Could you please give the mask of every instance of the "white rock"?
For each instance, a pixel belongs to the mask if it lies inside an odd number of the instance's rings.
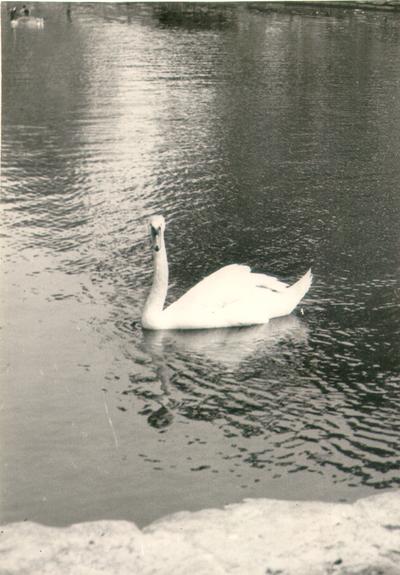
[[[134,524],[123,521],[104,521],[78,524],[67,528],[46,527],[33,523],[16,523],[0,527],[0,575],[7,575],[158,575],[290,575],[400,575],[400,491],[395,491],[363,499],[351,504],[312,502],[295,502],[260,499],[227,506],[223,510],[212,509],[193,513],[185,512],[176,514],[158,521],[141,531]]]

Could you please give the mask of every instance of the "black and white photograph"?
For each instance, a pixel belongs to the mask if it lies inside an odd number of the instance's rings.
[[[6,1],[1,2],[1,102],[0,367],[0,575],[400,575],[400,0],[331,0],[152,2]]]

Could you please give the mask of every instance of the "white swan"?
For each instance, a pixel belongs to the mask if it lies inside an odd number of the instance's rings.
[[[10,23],[12,28],[22,27],[25,28],[44,29],[44,19],[39,17],[29,16],[22,16],[12,19]]]
[[[248,266],[234,264],[226,266],[206,277],[171,305],[163,310],[168,288],[168,264],[164,239],[165,221],[162,216],[155,216],[150,219],[149,226],[153,252],[154,266],[153,283],[142,313],[142,328],[153,330],[174,329],[205,329],[252,325],[266,323],[272,318],[290,314],[306,293],[311,285],[312,275],[310,270],[294,284],[290,286],[269,275],[252,273]]]

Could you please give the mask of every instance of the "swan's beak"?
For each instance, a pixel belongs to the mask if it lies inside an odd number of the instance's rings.
[[[154,226],[150,225],[151,237],[152,247],[156,252],[160,251],[161,247],[161,229],[160,227],[156,228]]]

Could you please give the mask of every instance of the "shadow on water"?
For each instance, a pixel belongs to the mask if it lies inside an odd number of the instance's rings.
[[[238,6],[225,3],[221,5],[217,3],[201,2],[159,2],[147,3],[121,2],[119,3],[105,3],[101,7],[101,15],[105,22],[125,24],[136,24],[138,19],[149,24],[154,21],[162,28],[176,28],[188,30],[221,30],[235,26],[237,22]],[[67,10],[67,17],[70,21],[71,9]]]
[[[236,7],[227,4],[219,5],[216,3],[184,3],[180,2],[172,3],[156,3],[153,7],[154,15],[162,26],[169,27],[177,27],[189,29],[221,29],[233,26],[236,22]]]
[[[398,402],[395,392],[396,383],[381,375],[373,383],[360,371],[355,372],[355,366],[365,367],[366,363],[353,356],[356,335],[348,334],[343,352],[334,357],[328,351],[331,343],[319,329],[312,328],[295,315],[273,320],[267,325],[245,328],[188,332],[178,331],[143,332],[140,348],[148,359],[146,377],[131,373],[128,388],[123,390],[125,412],[133,398],[138,416],[145,417],[149,427],[161,434],[179,432],[185,434],[188,425],[201,425],[204,444],[210,444],[210,437],[220,433],[232,445],[220,452],[223,459],[234,461],[249,473],[264,470],[279,478],[284,471],[289,474],[305,471],[319,475],[331,475],[331,481],[340,485],[346,482],[375,488],[391,488],[398,484],[398,460],[395,443],[398,426],[393,416]],[[205,455],[202,464],[211,464]]]
[[[209,365],[211,380],[213,376],[213,365],[217,369],[221,367],[232,375],[238,371],[245,360],[250,360],[253,364],[268,361],[282,341],[291,341],[294,345],[307,343],[308,327],[294,315],[273,320],[268,324],[243,328],[221,329],[192,331],[161,331],[153,332],[147,331],[143,333],[143,349],[151,358],[160,382],[161,393],[156,400],[160,407],[150,412],[147,418],[148,424],[155,428],[163,429],[173,423],[174,411],[181,411],[190,418],[194,413],[185,412],[185,400],[178,403],[174,400],[173,387],[183,369],[174,367],[176,360],[192,370],[197,363],[197,373]],[[208,388],[210,383],[201,376],[197,381],[201,387]],[[222,402],[219,417],[225,418],[225,406]],[[204,411],[204,419],[207,420],[207,413]],[[221,381],[222,389],[225,382]]]

